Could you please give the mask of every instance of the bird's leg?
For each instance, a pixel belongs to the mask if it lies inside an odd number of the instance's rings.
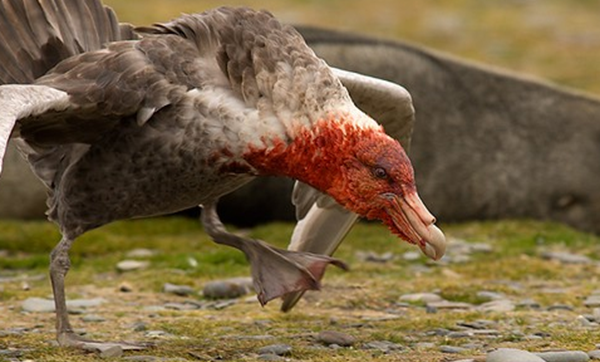
[[[74,239],[63,236],[61,240],[51,253],[50,258],[50,275],[55,305],[56,311],[56,325],[57,339],[60,346],[76,347],[88,350],[103,352],[108,349],[119,348],[123,350],[128,349],[143,349],[145,346],[122,343],[104,343],[87,340],[74,333],[69,320],[65,292],[65,277],[70,268],[70,259],[68,254]]]
[[[216,243],[227,245],[241,250],[246,256],[250,263],[254,287],[258,295],[258,299],[262,305],[275,298],[294,292],[319,289],[321,279],[328,265],[332,264],[346,270],[347,266],[339,260],[323,255],[279,249],[271,246],[262,241],[238,236],[227,231],[221,222],[216,211],[216,204],[204,204],[201,219],[206,231]]]

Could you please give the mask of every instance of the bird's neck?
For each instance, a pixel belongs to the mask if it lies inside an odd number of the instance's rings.
[[[262,175],[273,175],[289,177],[304,182],[321,191],[329,194],[338,199],[337,195],[344,185],[343,170],[349,159],[353,155],[357,141],[365,137],[374,137],[385,136],[382,127],[369,118],[364,120],[357,121],[354,116],[351,121],[345,117],[352,117],[348,115],[343,115],[319,120],[310,127],[304,128],[298,131],[296,137],[289,142],[279,139],[271,140],[271,147],[251,147],[244,153],[243,158]]]

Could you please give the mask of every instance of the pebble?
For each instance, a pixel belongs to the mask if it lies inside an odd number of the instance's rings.
[[[193,288],[189,286],[172,284],[170,283],[165,283],[163,286],[162,290],[164,293],[168,293],[177,295],[182,296],[188,296],[194,293],[195,292]]]
[[[285,356],[290,355],[292,351],[292,347],[290,345],[284,344],[273,344],[271,345],[265,346],[259,349],[258,352],[259,355],[271,354],[279,356]]]
[[[118,289],[120,292],[127,293],[132,292],[134,289],[132,285],[130,283],[126,282],[122,282],[119,286]]]
[[[116,267],[119,272],[127,272],[146,268],[151,264],[147,261],[129,260],[124,260],[118,263],[117,263]]]
[[[516,349],[506,348],[501,348],[497,350],[487,354],[486,362],[546,362],[541,358],[532,353],[525,351]]]
[[[274,354],[263,354],[258,356],[258,360],[267,361],[282,361],[286,360],[282,357]]]
[[[512,301],[505,299],[500,300],[493,300],[489,302],[484,303],[478,306],[478,309],[485,312],[510,312],[515,310],[516,306]]]
[[[478,291],[476,295],[478,298],[489,301],[500,300],[506,299],[506,297],[501,293],[490,291]]]
[[[90,322],[95,323],[104,322],[106,319],[100,316],[92,314],[90,314],[82,317],[82,321],[86,322]]]
[[[105,347],[101,347],[101,351],[99,355],[102,358],[117,358],[122,356],[123,354],[123,349],[121,346],[117,345],[112,345],[112,346],[104,348]]]
[[[53,312],[55,311],[55,307],[53,299],[48,299],[33,297],[27,299],[22,303],[22,307],[23,311],[36,313]],[[85,308],[98,306],[107,301],[101,298],[95,298],[93,299],[76,299],[67,301],[67,307],[70,311],[74,310],[78,308]]]
[[[541,257],[545,259],[558,261],[564,264],[591,264],[592,260],[588,257],[583,255],[569,253],[567,252],[554,252],[546,251],[541,253]]]
[[[516,303],[516,307],[520,308],[535,309],[540,309],[541,307],[541,305],[539,303],[532,299],[524,299]]]
[[[334,345],[345,347],[350,347],[356,343],[356,338],[348,334],[336,331],[321,331],[317,336],[317,340],[322,343],[329,346]]]
[[[584,362],[589,361],[590,358],[586,352],[580,351],[558,351],[556,352],[549,352],[535,353],[535,355],[541,358],[546,362]]]
[[[399,351],[404,349],[405,348],[401,345],[390,341],[382,340],[384,341],[374,341],[366,343],[363,346],[364,349],[371,349],[378,350],[386,354],[390,353],[394,351]]]
[[[414,293],[410,294],[404,294],[398,299],[402,302],[419,303],[417,302],[428,303],[439,302],[444,301],[442,297],[436,294],[432,293]]]
[[[593,308],[600,307],[600,295],[593,295],[589,296],[585,299],[584,304],[587,307]]]
[[[600,350],[594,350],[589,352],[588,351],[588,356],[589,356],[591,360],[600,360]],[[598,346],[597,347],[598,349]]]
[[[443,346],[440,346],[440,351],[443,353],[456,354],[465,352],[468,349],[461,347],[445,345],[441,345]]]
[[[228,299],[241,297],[249,292],[252,288],[252,278],[233,278],[222,280],[213,281],[206,284],[203,289],[203,296],[210,299]]]
[[[548,311],[573,311],[574,309],[572,306],[563,304],[556,304],[547,308]]]
[[[421,253],[414,251],[407,251],[409,252],[405,252],[402,256],[403,260],[408,261],[416,261],[421,259],[422,257]]]
[[[380,254],[370,251],[358,251],[356,254],[357,258],[362,261],[368,262],[385,263],[390,261],[394,259],[394,254],[391,252],[387,252]]]
[[[143,248],[136,248],[138,249],[133,249],[128,252],[127,251],[126,257],[134,259],[135,258],[148,258],[156,255],[157,251],[155,250]]]

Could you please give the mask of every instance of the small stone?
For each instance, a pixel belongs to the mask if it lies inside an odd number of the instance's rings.
[[[544,362],[544,360],[532,353],[525,351],[516,349],[506,348],[501,348],[488,354],[486,358],[486,362]]]
[[[292,347],[290,345],[284,344],[275,344],[271,345],[265,346],[258,350],[258,354],[260,355],[269,354],[273,354],[279,356],[285,356],[290,355],[292,351]]]
[[[133,291],[133,287],[130,283],[126,282],[122,282],[119,286],[118,290],[121,292],[126,293],[132,292]]]
[[[472,336],[472,334],[468,332],[460,331],[455,331],[451,332],[445,337],[454,339],[461,338],[467,338],[471,336]]]
[[[439,302],[443,301],[443,298],[437,294],[431,293],[413,293],[409,294],[405,294],[400,296],[399,300],[403,302],[417,303],[419,302],[424,303],[428,303]]]
[[[190,303],[178,303],[170,302],[172,303],[167,303],[163,306],[167,309],[178,310],[180,311],[193,310],[199,309],[197,305]]]
[[[162,291],[165,293],[169,293],[181,296],[187,296],[192,294],[195,292],[193,288],[189,286],[179,285],[169,283],[165,283],[163,286]]]
[[[476,295],[478,298],[489,301],[500,300],[506,299],[505,298],[504,294],[490,291],[478,291]]]
[[[138,321],[129,326],[133,331],[138,332],[146,331],[147,329],[147,324],[146,322]]]
[[[356,254],[357,258],[362,261],[368,262],[385,263],[390,261],[394,258],[394,254],[390,252],[386,252],[382,254],[380,254],[370,251],[358,251]]]
[[[464,348],[455,346],[443,345],[441,346],[440,347],[440,351],[443,353],[456,354],[465,352],[467,350]]]
[[[592,296],[588,296],[584,302],[584,305],[587,307],[593,308],[600,307],[600,295],[590,295]]]
[[[431,342],[420,342],[414,345],[414,347],[418,349],[431,349],[436,347],[436,344]]]
[[[143,248],[136,248],[138,249],[133,249],[128,252],[127,251],[126,257],[134,259],[137,258],[148,258],[153,256],[157,254],[157,252],[158,251],[149,249]]]
[[[336,345],[344,347],[348,347],[354,345],[356,342],[356,338],[348,334],[340,332],[334,331],[323,331],[318,334],[317,339],[320,342],[326,345],[330,346],[335,344]]]
[[[82,317],[82,321],[86,322],[90,322],[95,323],[104,322],[106,319],[100,316],[92,314],[90,314]]]
[[[407,261],[416,261],[422,258],[422,257],[421,253],[414,251],[407,251],[409,252],[405,252],[402,256],[403,259]]]
[[[150,264],[150,263],[146,261],[130,260],[124,260],[118,263],[117,263],[116,267],[119,272],[126,272],[147,268]]]
[[[541,257],[545,259],[558,261],[564,264],[591,264],[592,260],[586,256],[582,255],[574,254],[566,252],[553,252],[545,251],[547,252],[542,252]]]
[[[405,349],[402,345],[388,341],[383,340],[385,341],[375,341],[369,342],[364,344],[363,348],[366,349],[375,349],[387,354],[393,351],[399,351]]]
[[[514,311],[515,305],[512,301],[504,299],[500,300],[495,300],[485,303],[481,304],[478,308],[479,310],[487,312],[509,312]]]
[[[539,303],[532,299],[524,299],[516,303],[516,307],[520,308],[535,309],[540,309],[541,307],[541,305]]]
[[[26,299],[23,303],[21,307],[23,311],[36,313],[55,312],[55,305],[53,300],[46,299],[34,297]]]
[[[559,351],[555,352],[547,352],[535,353],[535,355],[541,358],[546,362],[587,362],[590,358],[588,354],[582,351]]]
[[[589,352],[588,351],[588,356],[589,356],[591,360],[600,360],[600,350],[594,350]],[[598,348],[598,346],[595,347]]]
[[[233,278],[222,280],[209,282],[203,287],[203,296],[210,299],[229,299],[241,297],[246,294],[251,290],[252,280],[251,278]]]
[[[123,354],[123,349],[121,346],[117,345],[112,345],[106,348],[100,347],[101,351],[99,355],[102,358],[117,358],[122,356]]]
[[[573,311],[574,309],[572,306],[563,304],[556,304],[551,306],[546,310],[551,311]]]

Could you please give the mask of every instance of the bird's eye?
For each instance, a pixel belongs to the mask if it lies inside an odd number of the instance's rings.
[[[376,178],[383,179],[387,178],[387,173],[385,169],[381,167],[375,167],[373,170],[373,174]]]

